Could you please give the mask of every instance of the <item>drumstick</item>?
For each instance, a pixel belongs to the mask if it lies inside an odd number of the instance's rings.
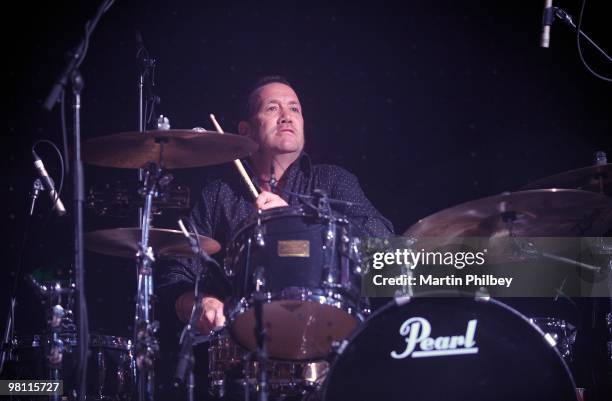
[[[243,179],[247,185],[254,198],[258,198],[259,194],[243,166],[243,165],[239,159],[235,159],[233,162]],[[210,118],[219,133],[223,134],[224,132],[218,123],[214,115],[215,114],[209,114]]]

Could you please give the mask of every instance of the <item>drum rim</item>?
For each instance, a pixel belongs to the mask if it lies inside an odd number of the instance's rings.
[[[292,205],[288,206],[283,206],[255,212],[245,219],[241,225],[237,228],[235,234],[231,236],[230,245],[234,244],[239,237],[250,227],[258,224],[258,221],[265,222],[284,217],[310,217],[316,219],[320,219],[316,213],[307,211],[305,205]],[[341,224],[348,225],[350,224],[345,215],[334,213],[333,214],[336,219],[335,224]]]
[[[335,348],[329,356],[330,362],[328,375],[322,385],[322,399],[326,400],[331,376],[338,364],[347,347],[369,326],[370,322],[388,310],[397,307],[401,307],[412,302],[416,299],[439,298],[470,298],[474,301],[494,305],[514,314],[519,317],[536,331],[541,336],[544,343],[549,346],[557,356],[557,360],[561,362],[564,372],[571,382],[573,389],[577,387],[573,376],[566,362],[560,353],[556,346],[552,346],[545,338],[545,333],[527,317],[519,311],[504,303],[496,299],[489,297],[482,297],[477,294],[460,291],[432,291],[409,297],[396,297],[392,299],[383,306],[367,317],[365,321],[353,331],[349,337],[341,342],[339,347]]]
[[[298,287],[286,287],[279,291],[262,293],[265,297],[264,304],[281,301],[293,301],[314,302],[323,305],[330,306],[345,312],[350,315],[357,318],[361,322],[365,322],[365,313],[359,306],[359,296],[355,299],[345,295],[336,290],[325,290],[320,288]],[[228,328],[231,332],[231,326],[236,318],[253,308],[253,302],[252,298],[241,297],[231,308],[227,308],[226,317],[228,321]],[[322,295],[320,292],[326,292]]]
[[[246,218],[243,222],[237,229],[235,234],[231,238],[231,243],[234,243],[238,237],[242,235],[249,227],[257,224],[259,219],[262,223],[276,218],[283,217],[308,216],[302,205],[297,206],[277,207],[266,210],[256,211]]]

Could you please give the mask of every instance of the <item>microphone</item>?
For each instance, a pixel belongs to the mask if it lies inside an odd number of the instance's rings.
[[[545,0],[542,22],[542,29],[540,39],[540,46],[544,48],[549,48],[550,38],[550,34],[551,26],[554,21],[555,16],[554,9],[552,5],[553,1],[551,0]]]
[[[183,234],[186,238],[188,241],[192,251],[195,255],[200,255],[201,251],[199,247],[198,248],[197,240],[193,238],[187,230],[182,220],[183,219],[178,219],[178,224]]]
[[[44,166],[43,162],[34,150],[32,150],[32,154],[34,158],[34,166],[38,172],[44,187],[48,192],[54,205],[53,208],[60,217],[66,214],[66,210],[58,194],[55,189],[55,185],[52,179],[49,175]]]

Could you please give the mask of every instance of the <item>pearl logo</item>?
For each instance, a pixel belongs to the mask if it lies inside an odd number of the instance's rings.
[[[406,347],[401,353],[393,350],[390,354],[393,359],[403,359],[408,357],[417,358],[456,355],[474,354],[478,353],[478,347],[476,347],[475,336],[477,324],[477,319],[470,320],[467,324],[465,335],[442,336],[434,338],[431,337],[431,325],[427,319],[420,317],[413,317],[406,320],[400,327],[399,332],[401,336],[405,337]]]

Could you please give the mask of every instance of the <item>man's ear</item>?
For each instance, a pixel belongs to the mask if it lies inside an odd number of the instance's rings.
[[[251,136],[251,131],[249,123],[246,121],[243,120],[239,122],[238,129],[238,133],[241,135],[249,137]]]

